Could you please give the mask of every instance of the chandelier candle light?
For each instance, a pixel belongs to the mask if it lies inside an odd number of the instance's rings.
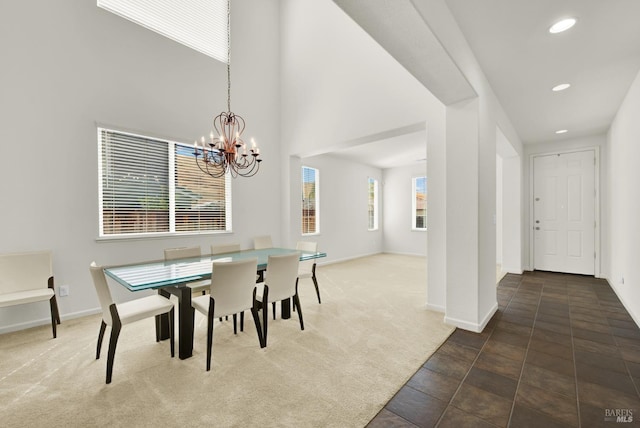
[[[258,172],[261,160],[260,151],[252,137],[250,149],[241,138],[246,123],[242,117],[231,112],[230,104],[231,92],[230,63],[230,0],[227,1],[227,79],[228,83],[227,112],[223,112],[214,118],[213,123],[214,130],[209,134],[209,142],[206,142],[205,137],[201,137],[200,145],[194,141],[194,154],[199,170],[217,179],[229,172],[234,178],[238,176],[251,177]]]

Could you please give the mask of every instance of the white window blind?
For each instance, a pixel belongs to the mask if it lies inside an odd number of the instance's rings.
[[[192,147],[178,143],[124,132],[98,128],[100,176],[100,236],[124,236],[154,234],[231,231],[231,186],[229,175],[215,180],[200,171],[195,164]]]
[[[314,234],[319,233],[319,206],[318,191],[319,173],[318,169],[302,166],[302,234]]]
[[[193,146],[175,144],[175,228],[176,232],[197,231],[220,231],[231,230],[231,216],[226,214],[231,212],[231,181],[228,175],[218,178],[213,178],[205,174],[197,167],[193,153]]]
[[[221,0],[97,0],[97,6],[125,18],[171,39],[225,63],[227,62],[227,1]]]
[[[368,230],[378,230],[378,180],[372,178],[368,178]]]
[[[413,182],[412,221],[412,228],[415,230],[426,230],[427,226],[426,220],[427,212],[427,179],[424,177],[417,177],[413,178]]]

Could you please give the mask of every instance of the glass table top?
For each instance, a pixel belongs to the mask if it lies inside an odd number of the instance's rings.
[[[307,252],[293,249],[277,248],[268,248],[257,250],[246,250],[238,252],[209,255],[204,255],[200,257],[179,259],[167,261],[155,261],[129,265],[106,267],[104,270],[106,275],[132,291],[161,288],[168,286],[177,286],[192,282],[211,278],[212,262],[218,262],[233,261],[257,257],[258,271],[266,270],[269,255],[281,255],[293,253],[300,253],[300,261],[310,260],[325,257],[327,253],[317,252]]]

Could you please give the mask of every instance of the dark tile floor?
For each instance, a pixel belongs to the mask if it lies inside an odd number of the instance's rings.
[[[457,329],[396,394],[370,423],[368,427],[591,427],[640,426],[640,331],[606,281],[584,276],[541,272],[529,272],[522,275],[506,275],[497,288],[499,310],[482,333],[478,334]]]

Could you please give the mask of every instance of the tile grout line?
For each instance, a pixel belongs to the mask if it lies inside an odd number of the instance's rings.
[[[460,381],[456,390],[452,395],[444,410],[436,422],[435,427],[437,428],[441,421],[444,415],[451,406],[459,410],[463,410],[451,405],[452,403],[462,386],[462,385],[468,376],[475,364],[486,344],[489,340],[495,329],[494,327],[489,335],[485,341],[463,377]],[[477,418],[481,419],[487,422],[489,422],[479,417]]]
[[[462,385],[468,376],[471,370],[474,366],[483,350],[493,334],[495,330],[495,326],[494,326],[481,347],[468,369],[449,401],[447,405],[435,424],[436,428],[438,427],[444,415],[451,406],[459,410],[463,410],[451,405],[452,403],[462,386]],[[515,291],[512,296],[509,298],[509,302],[505,305],[504,310],[507,309],[516,293]],[[478,416],[475,417],[482,420],[490,424],[495,426],[494,424]],[[518,284],[518,288],[519,290],[522,278]],[[496,284],[496,289],[500,285]],[[505,275],[502,279],[503,279],[507,276]],[[502,316],[500,314],[500,319]]]
[[[535,328],[535,323],[536,323],[543,292],[544,286],[544,282],[541,288],[535,315],[534,316],[533,324],[532,325],[528,343],[525,352],[520,373],[514,394],[511,410],[509,414],[509,418],[507,423],[507,427],[511,426],[511,421],[513,414],[522,377],[530,346]],[[522,285],[522,280],[518,287],[518,291]]]
[[[566,284],[567,290],[567,303],[569,311],[569,321],[570,335],[574,373],[574,378],[576,398],[576,409],[577,413],[578,427],[582,427],[581,422],[580,401],[579,399],[578,376],[575,349],[573,330],[572,315],[572,306],[570,297],[569,292],[569,284]]]

